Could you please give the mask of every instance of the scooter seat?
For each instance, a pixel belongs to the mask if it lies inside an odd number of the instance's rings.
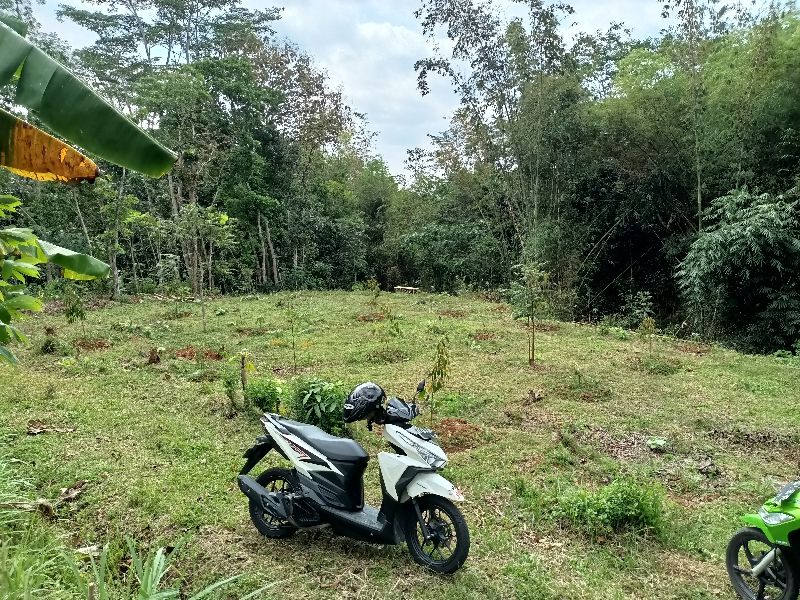
[[[295,435],[332,460],[351,462],[367,461],[370,457],[357,442],[351,439],[338,437],[329,434],[315,426],[287,419],[281,419],[280,422],[291,434]]]

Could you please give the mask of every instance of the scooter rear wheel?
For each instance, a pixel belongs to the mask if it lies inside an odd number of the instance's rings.
[[[257,502],[250,500],[249,505],[249,511],[252,522],[258,531],[266,537],[276,539],[291,537],[297,529],[288,522],[269,513]],[[265,471],[256,478],[257,482],[270,492],[289,493],[296,491],[295,477],[294,472],[288,469],[273,468]]]
[[[463,515],[453,503],[442,497],[425,494],[417,499],[420,511],[429,533],[427,541],[415,510],[411,506],[405,525],[405,534],[407,545],[414,561],[438,573],[449,574],[454,572],[462,566],[468,555],[470,544],[469,530]]]
[[[787,551],[780,551],[768,568],[758,577],[752,575],[752,568],[760,562],[768,552],[775,548],[762,531],[756,528],[743,528],[735,533],[728,545],[726,556],[726,565],[730,581],[736,592],[742,600],[796,600],[798,596],[798,576],[794,557]]]

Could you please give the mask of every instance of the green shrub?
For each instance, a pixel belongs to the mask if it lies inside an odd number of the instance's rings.
[[[680,371],[681,366],[679,362],[673,359],[654,357],[645,357],[641,362],[642,369],[651,374],[660,375],[672,375]]]
[[[37,352],[42,355],[47,355],[66,356],[70,355],[70,347],[54,336],[47,334],[41,343],[36,349]]]
[[[308,378],[303,378],[295,381],[291,397],[290,409],[292,417],[300,421],[315,425],[334,435],[342,435],[345,431],[343,416],[343,406],[347,393],[341,382],[332,383],[320,379]]]
[[[630,478],[621,478],[595,491],[575,490],[560,497],[554,512],[557,518],[585,531],[594,537],[626,530],[652,530],[659,533],[663,523],[663,510],[664,494],[661,488],[653,485],[641,484]]]
[[[245,390],[245,402],[255,407],[262,412],[275,413],[279,411],[282,391],[281,382],[271,378],[253,378],[247,384]]]

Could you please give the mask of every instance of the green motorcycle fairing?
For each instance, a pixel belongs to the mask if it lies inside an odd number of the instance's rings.
[[[743,517],[743,521],[748,525],[760,529],[766,536],[771,543],[784,546],[790,546],[789,535],[794,531],[800,529],[800,481],[795,481],[787,485],[779,491],[777,495],[763,504],[758,514],[748,514]]]

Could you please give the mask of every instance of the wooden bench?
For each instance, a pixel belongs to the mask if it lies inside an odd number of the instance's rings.
[[[415,287],[403,286],[395,286],[394,288],[394,292],[397,293],[412,293],[410,294],[416,293],[420,291],[420,288]]]

